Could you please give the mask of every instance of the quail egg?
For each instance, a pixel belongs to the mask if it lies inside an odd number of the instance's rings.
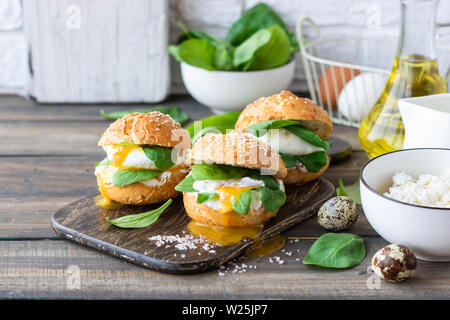
[[[348,229],[350,227],[356,222],[359,214],[355,202],[351,199],[347,197],[343,196],[338,196],[333,198],[332,198],[324,203],[318,212],[318,222],[321,226],[327,230],[332,231],[336,231]]]
[[[391,244],[379,250],[373,257],[371,263],[374,273],[379,277],[390,282],[401,282],[414,274],[416,267],[416,258],[414,254],[410,249],[403,245],[397,244]]]

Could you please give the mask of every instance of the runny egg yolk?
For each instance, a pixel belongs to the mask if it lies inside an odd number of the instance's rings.
[[[219,195],[219,199],[217,200],[221,203],[221,207],[218,211],[221,213],[225,213],[228,212],[233,211],[233,202],[237,201],[244,192],[251,189],[255,188],[256,186],[243,187],[231,186],[220,186],[216,189]]]
[[[125,146],[117,145],[119,146],[115,146],[115,152],[110,160],[110,164],[115,167],[120,168],[122,168],[125,161],[129,153],[142,147],[138,145],[129,145]]]

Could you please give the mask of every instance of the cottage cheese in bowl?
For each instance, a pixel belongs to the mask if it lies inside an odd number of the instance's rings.
[[[450,208],[450,169],[448,169],[441,175],[437,175],[425,174],[421,175],[417,178],[412,175],[402,172],[395,173],[392,179],[393,184],[384,195],[403,202],[419,205],[431,207]]]

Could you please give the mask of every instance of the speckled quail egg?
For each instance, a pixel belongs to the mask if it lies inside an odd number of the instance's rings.
[[[350,227],[356,222],[359,214],[357,207],[354,201],[348,197],[342,196],[337,196],[326,201],[318,211],[318,222],[321,226],[327,230],[332,231],[336,231],[348,229]]]
[[[373,257],[371,263],[374,273],[379,277],[390,282],[401,282],[414,274],[416,267],[416,258],[413,252],[406,246],[398,244],[391,244],[379,250]]]

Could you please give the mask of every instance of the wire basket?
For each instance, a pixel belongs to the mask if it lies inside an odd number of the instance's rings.
[[[347,36],[330,38],[321,37],[319,27],[308,17],[304,17],[298,20],[296,31],[297,38],[301,46],[301,54],[308,87],[312,100],[323,108],[327,110],[334,123],[357,127],[373,106],[384,88],[390,72],[389,69],[394,59],[396,39],[373,37],[351,37]],[[317,35],[316,39],[306,41],[303,31],[303,26],[307,23],[311,25]]]

